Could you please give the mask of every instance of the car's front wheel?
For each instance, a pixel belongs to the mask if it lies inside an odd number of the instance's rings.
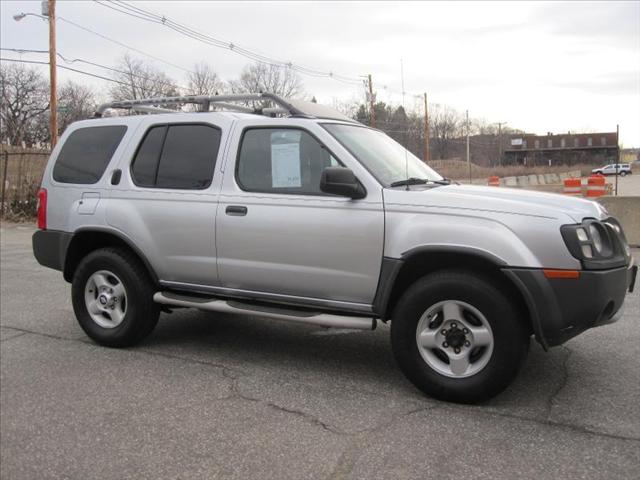
[[[420,279],[407,290],[398,303],[392,316],[391,331],[392,348],[396,359],[402,371],[420,390],[438,399],[463,403],[476,403],[495,396],[511,383],[524,361],[528,352],[530,332],[526,322],[516,305],[488,278],[472,272],[452,271],[435,272]]]
[[[72,301],[75,314],[81,327],[89,337],[99,344],[112,347],[124,347],[134,345],[151,333],[159,318],[160,308],[153,300],[154,288],[148,273],[138,258],[128,251],[117,248],[103,248],[88,254],[80,263],[75,272],[72,283]]]

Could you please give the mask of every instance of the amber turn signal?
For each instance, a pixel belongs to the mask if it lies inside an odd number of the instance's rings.
[[[546,278],[553,279],[578,279],[580,276],[580,271],[574,270],[562,270],[544,269],[543,272]]]

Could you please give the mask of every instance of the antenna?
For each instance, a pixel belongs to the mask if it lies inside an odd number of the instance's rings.
[[[404,73],[403,68],[403,60],[401,56],[400,60],[401,74],[402,98],[402,104],[403,112],[406,118],[405,99]],[[404,135],[405,162],[405,176],[407,180],[409,179],[408,168],[408,164],[407,141],[407,133],[405,128]],[[409,185],[407,182],[406,190],[409,190]]]

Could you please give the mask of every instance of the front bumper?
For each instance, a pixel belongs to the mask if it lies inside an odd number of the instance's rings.
[[[544,347],[559,345],[590,328],[614,322],[618,319],[627,291],[632,291],[637,273],[637,266],[632,264],[617,269],[594,271],[581,271],[578,279],[547,279],[541,269],[530,269],[508,268],[503,270],[517,285],[524,297],[532,317],[534,330],[537,339]]]

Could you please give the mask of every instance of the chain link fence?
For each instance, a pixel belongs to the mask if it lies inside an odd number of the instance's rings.
[[[43,172],[50,154],[49,150],[43,150],[4,146],[0,150],[0,171],[2,175],[0,206],[0,211],[2,218],[16,221],[30,219],[36,216],[37,210],[37,192],[41,183]]]

